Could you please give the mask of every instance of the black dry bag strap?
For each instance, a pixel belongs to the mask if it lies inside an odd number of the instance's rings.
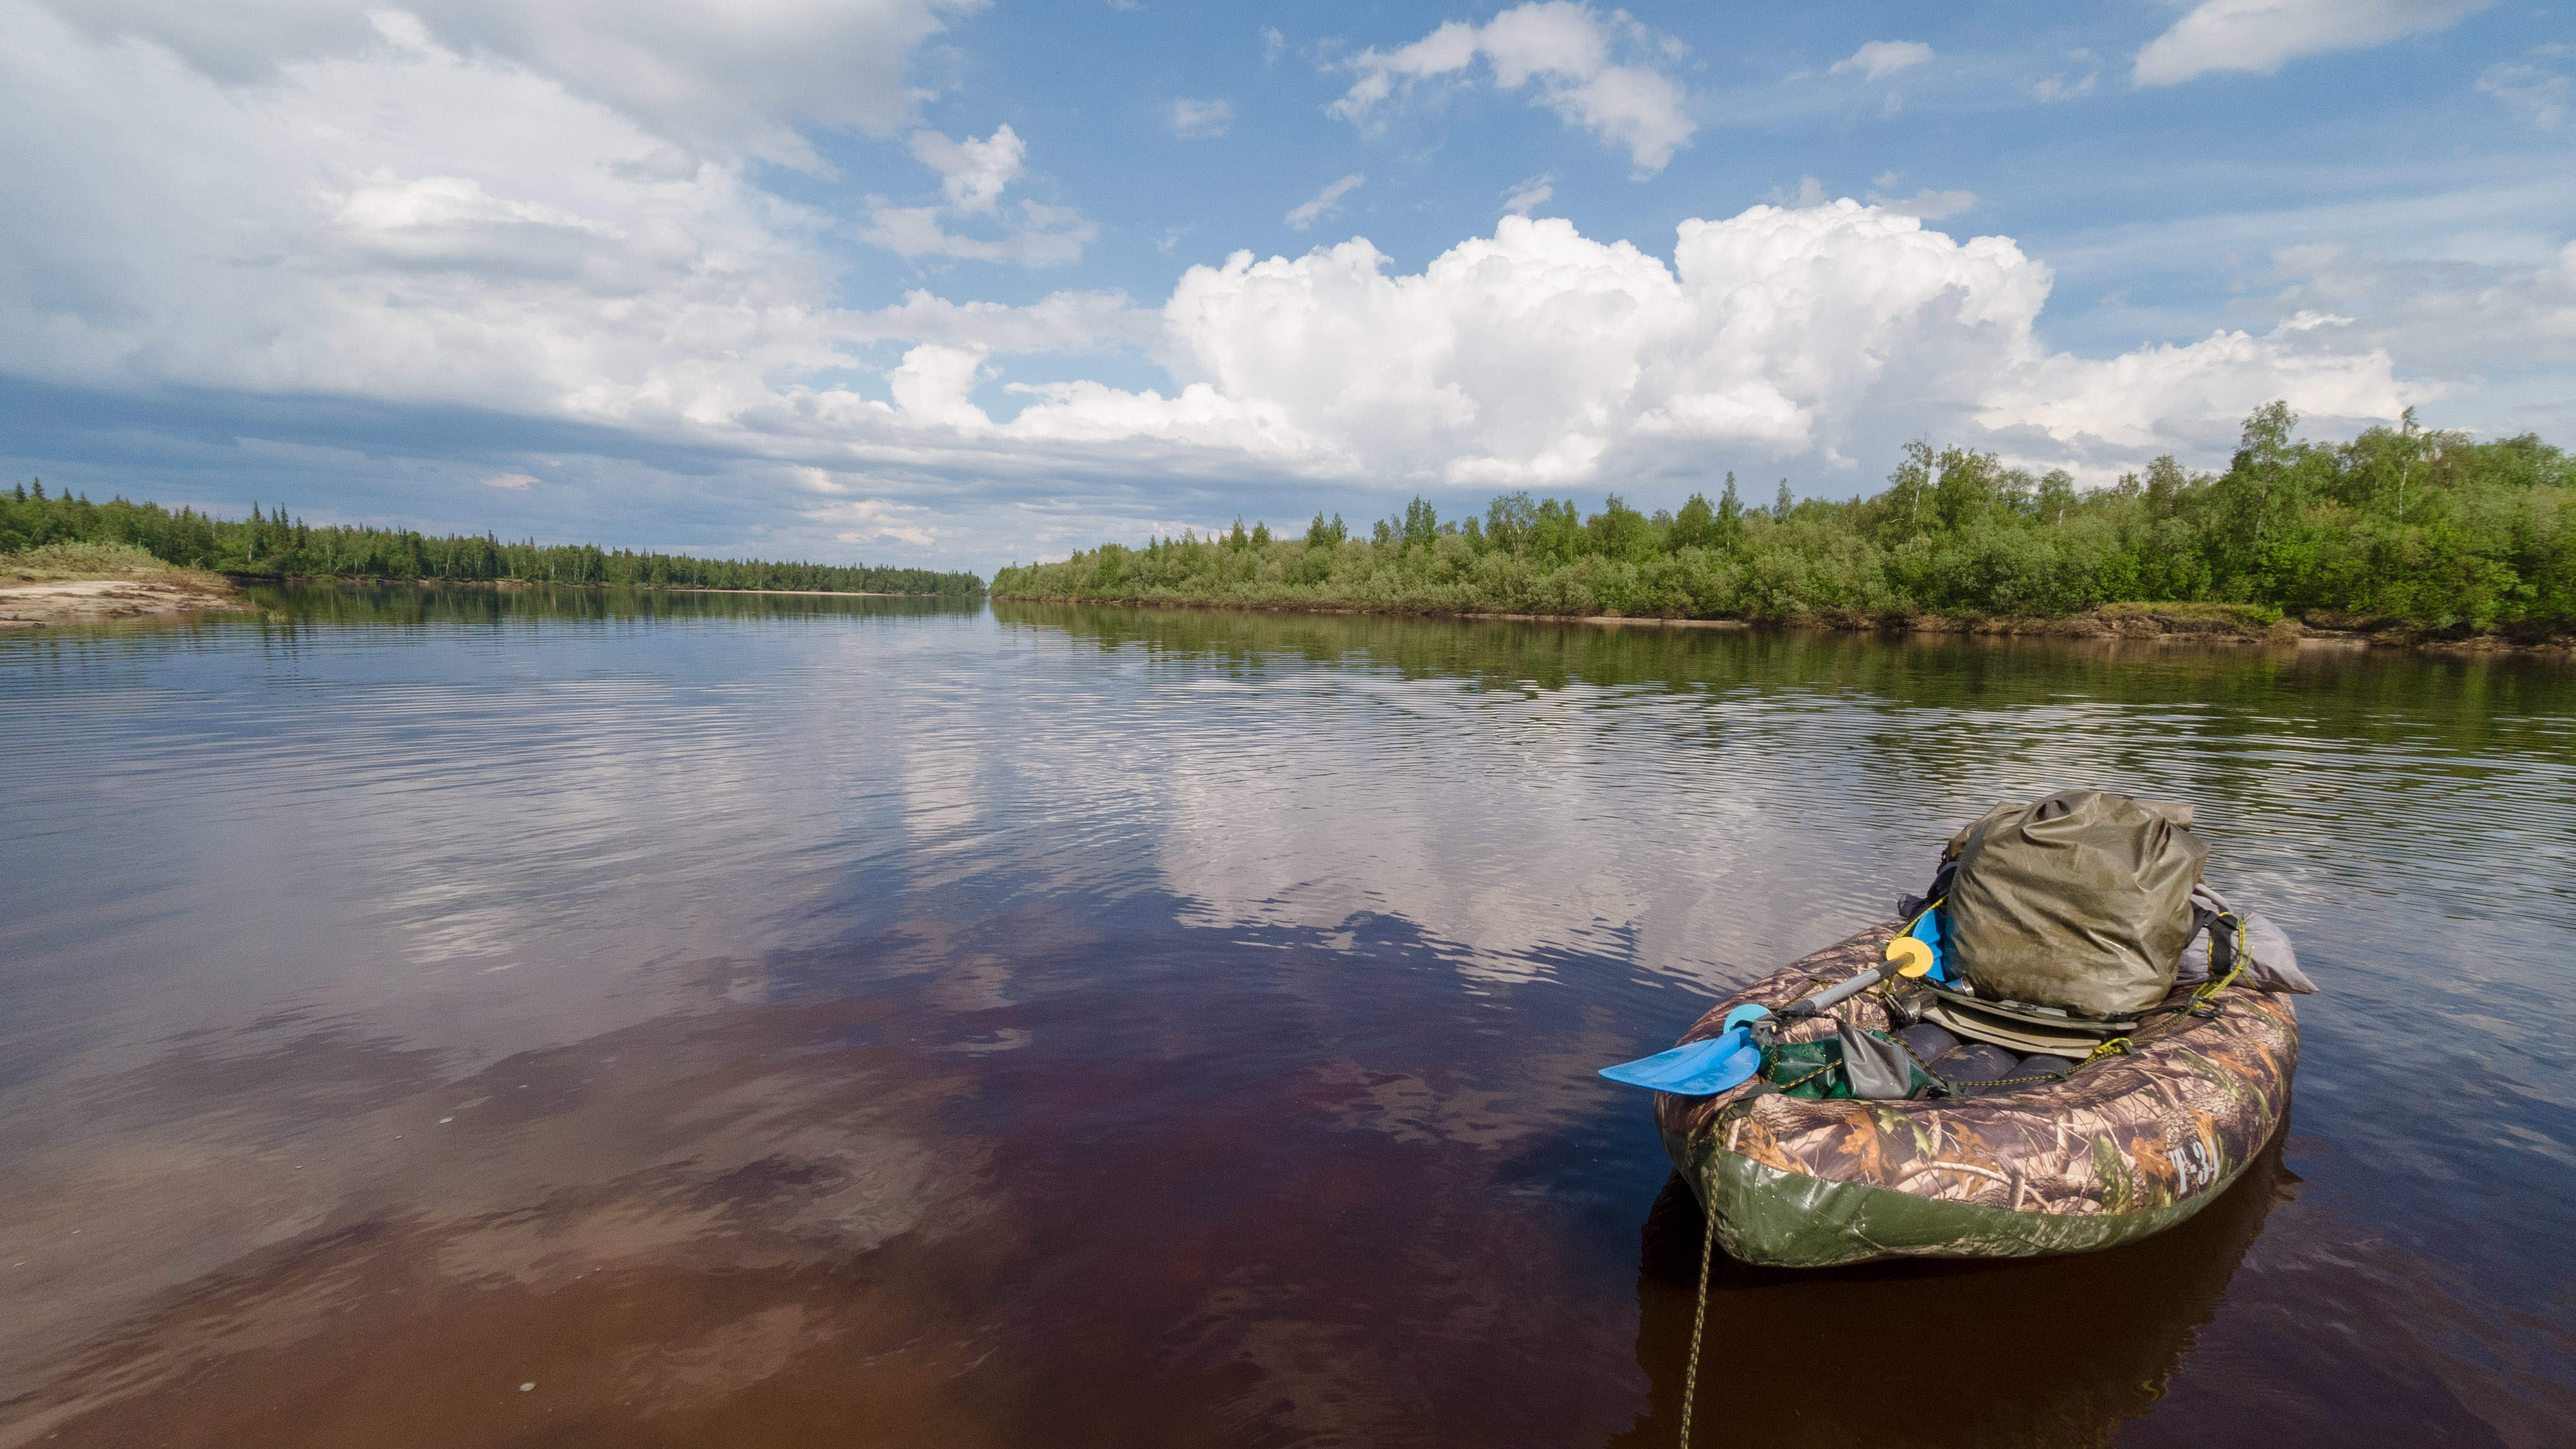
[[[2238,940],[2242,931],[2242,922],[2236,913],[2215,911],[2195,901],[2192,905],[2195,935],[2206,932],[2210,943],[2210,979],[2227,978],[2235,963]]]

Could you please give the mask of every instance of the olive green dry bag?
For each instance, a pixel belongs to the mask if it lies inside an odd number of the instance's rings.
[[[2192,808],[2088,790],[2066,790],[2026,805],[2000,804],[1952,840],[1944,856],[1957,864],[1943,909],[1947,949],[1982,997],[2061,1008],[2097,1018],[2137,1011],[2159,1004],[2174,985],[2179,957],[2195,932],[2191,890],[2200,880],[2207,847],[2191,831]]]

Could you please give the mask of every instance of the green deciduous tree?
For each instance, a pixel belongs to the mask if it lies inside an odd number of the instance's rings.
[[[2295,415],[2276,403],[2254,413],[2226,473],[2194,474],[2166,456],[2110,486],[2086,491],[2062,470],[2035,477],[1972,448],[1907,445],[1884,490],[1863,500],[1797,499],[1786,483],[1770,508],[1746,510],[1731,473],[1716,504],[1695,493],[1670,515],[1645,516],[1615,495],[1588,517],[1572,502],[1516,492],[1491,499],[1479,526],[1452,531],[1410,509],[1371,542],[1348,542],[1319,516],[1305,543],[1254,544],[1240,556],[1198,545],[1164,551],[1142,575],[1130,562],[1122,586],[1134,595],[1417,609],[1477,609],[1545,613],[1633,612],[1766,618],[1828,611],[2068,614],[2111,601],[2227,602],[2452,629],[2500,628],[2526,634],[2576,630],[2576,463],[2535,436],[2486,442],[2423,429],[2411,415],[2343,444],[2298,441]],[[1049,594],[1082,593],[1080,569],[1051,564],[997,578],[995,588]]]

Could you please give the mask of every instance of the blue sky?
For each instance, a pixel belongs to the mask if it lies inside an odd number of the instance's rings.
[[[640,546],[975,568],[1243,517],[1378,516],[1419,492],[1453,514],[1511,487],[1667,507],[1724,475],[1836,497],[1876,487],[1908,437],[1963,443],[2102,483],[2162,452],[2218,464],[2251,405],[2286,396],[2320,435],[2345,435],[2412,404],[2433,425],[2576,440],[2576,24],[2555,8],[2431,0],[2220,0],[2092,6],[1189,6],[780,0],[749,15],[711,6],[427,0],[411,8],[0,0],[14,42],[0,62],[1,447],[16,475],[227,510],[282,500],[302,515]]]

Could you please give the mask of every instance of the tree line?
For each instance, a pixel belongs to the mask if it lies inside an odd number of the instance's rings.
[[[1479,514],[1446,520],[1422,497],[1362,535],[1320,513],[1301,536],[1274,536],[1266,525],[1082,551],[1062,562],[1003,568],[991,583],[995,595],[1044,598],[1179,600],[1397,610],[1766,619],[1944,614],[2062,617],[2114,602],[2228,603],[2350,624],[2538,635],[2576,630],[2576,461],[2532,435],[2487,442],[2418,426],[2413,414],[2342,443],[2297,440],[2295,413],[2278,401],[2253,412],[2225,471],[2188,471],[2167,455],[2110,486],[2085,491],[2066,473],[2006,468],[1992,452],[1910,443],[1883,491],[1849,501],[1795,497],[1784,479],[1770,505],[1745,504],[1730,473],[1716,502],[1696,493],[1677,510],[1643,513],[1614,496],[1588,516],[1572,501],[1506,493]]]
[[[0,554],[61,542],[131,544],[170,564],[235,574],[404,580],[511,581],[650,587],[807,590],[861,593],[971,595],[983,592],[977,575],[918,569],[708,558],[592,546],[505,542],[490,534],[433,536],[410,530],[338,525],[311,526],[280,508],[264,513],[254,504],[247,519],[235,520],[118,497],[102,504],[60,490],[49,495],[40,480],[0,493]]]

